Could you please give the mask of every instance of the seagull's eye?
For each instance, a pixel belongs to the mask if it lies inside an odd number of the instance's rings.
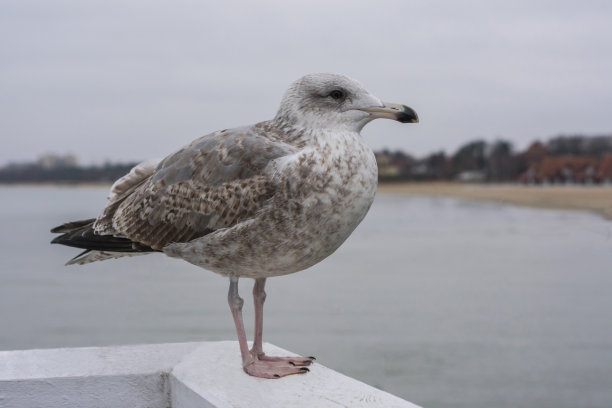
[[[336,90],[331,91],[329,95],[332,99],[339,100],[344,98],[345,96],[345,92],[341,90],[337,89],[334,89]]]

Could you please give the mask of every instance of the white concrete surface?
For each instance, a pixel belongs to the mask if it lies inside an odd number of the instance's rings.
[[[250,377],[241,370],[238,342],[206,342],[110,347],[12,351],[0,352],[0,408],[22,407],[67,408],[72,407],[161,408],[282,407],[382,407],[415,408],[415,405],[329,369],[316,362],[310,368],[310,373],[271,380]],[[285,355],[293,354],[270,344],[265,344],[264,349],[268,354]]]
[[[37,407],[46,408],[97,407],[138,408],[136,407],[165,408],[169,406],[169,394],[168,373],[186,356],[202,343],[180,343],[178,344],[144,345],[131,346],[12,351],[0,351],[0,407],[5,408]]]

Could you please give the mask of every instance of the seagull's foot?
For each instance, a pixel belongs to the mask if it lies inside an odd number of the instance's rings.
[[[292,366],[308,366],[312,364],[316,357],[308,357],[294,356],[286,357],[268,356],[264,354],[261,354],[256,357],[262,361],[266,361],[284,363],[288,364]]]
[[[306,366],[311,365],[315,357],[283,357],[267,356],[264,354],[257,355],[251,351],[252,358],[243,368],[246,373],[253,376],[263,378],[275,379],[295,374],[304,374],[310,371]]]

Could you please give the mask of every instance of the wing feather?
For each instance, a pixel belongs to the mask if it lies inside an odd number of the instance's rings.
[[[103,235],[112,235],[117,232],[113,229],[112,220],[113,216],[120,204],[131,194],[154,174],[155,170],[161,159],[150,159],[137,165],[127,174],[119,179],[111,186],[110,193],[108,198],[109,202],[101,215],[96,220],[93,227],[96,234]]]
[[[154,169],[144,166],[130,177],[120,182],[107,207],[95,223],[97,233],[111,232],[115,236],[124,237],[159,250],[170,243],[186,242],[221,228],[229,227],[253,216],[264,207],[276,190],[275,183],[264,169],[273,160],[296,152],[295,147],[271,138],[251,127],[217,132],[197,139],[189,145],[161,161]]]

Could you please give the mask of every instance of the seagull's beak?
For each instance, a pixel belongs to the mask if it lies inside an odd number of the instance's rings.
[[[403,123],[418,123],[419,121],[417,113],[411,108],[405,105],[383,102],[383,106],[373,106],[360,109],[361,110],[369,113],[373,118],[384,118],[396,120]]]

